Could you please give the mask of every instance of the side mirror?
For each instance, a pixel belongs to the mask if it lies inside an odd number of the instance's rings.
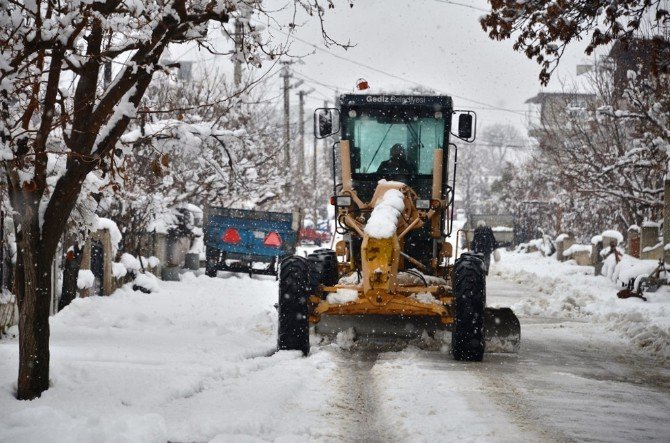
[[[458,121],[458,137],[462,139],[468,140],[468,139],[472,138],[473,128],[473,114],[460,114]]]
[[[317,139],[322,139],[333,135],[339,132],[339,112],[337,109],[329,108],[320,108],[315,110],[314,119],[314,133]]]

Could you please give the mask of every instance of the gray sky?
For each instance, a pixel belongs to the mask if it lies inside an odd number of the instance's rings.
[[[315,89],[307,100],[307,114],[327,98],[332,102],[336,89],[341,93],[353,91],[358,78],[365,78],[373,88],[392,89],[405,88],[421,84],[440,92],[452,95],[457,109],[472,109],[478,113],[479,129],[493,123],[510,123],[525,133],[525,100],[535,95],[541,90],[538,79],[539,65],[512,49],[512,41],[497,42],[488,38],[479,25],[479,19],[488,7],[486,0],[355,0],[353,9],[344,2],[337,2],[335,9],[328,10],[325,19],[328,32],[335,39],[342,42],[350,41],[356,46],[347,50],[334,46],[325,48],[317,19],[298,12],[296,22],[302,25],[297,29],[290,53],[304,58],[292,66],[296,78],[306,81],[299,89]],[[575,64],[590,62],[583,52],[586,43],[582,40],[569,47],[547,90],[561,90],[559,77],[574,76]],[[291,6],[273,17],[277,22],[268,30],[277,37],[286,38],[277,28],[292,21],[293,0],[269,1],[272,7]],[[269,87],[280,91],[280,78],[275,75]],[[181,59],[198,59],[197,51],[189,51]],[[227,59],[216,63],[228,70],[231,64]],[[291,100],[297,104],[295,90]]]
[[[489,39],[479,25],[479,18],[489,6],[485,0],[454,0],[465,6],[434,0],[407,1],[393,0],[357,0],[353,8],[341,3],[326,15],[327,29],[337,41],[350,41],[357,46],[346,51],[336,47],[321,51],[297,39],[292,45],[293,54],[312,54],[304,59],[304,64],[293,65],[297,77],[306,79],[306,86],[314,88],[313,100],[322,101],[324,95],[330,96],[334,94],[329,88],[316,84],[312,79],[343,92],[352,91],[358,78],[365,78],[373,87],[392,88],[413,86],[418,83],[453,96],[456,108],[474,109],[478,114],[480,127],[492,123],[510,123],[522,129],[525,125],[525,100],[541,90],[538,79],[539,66],[524,55],[513,51],[511,41],[497,42]],[[574,75],[576,63],[589,62],[583,51],[586,44],[582,41],[569,48],[558,71],[559,76]],[[297,31],[296,37],[323,49],[318,21],[305,19],[304,26]],[[560,90],[560,82],[553,79],[547,90]],[[405,81],[368,69],[364,64],[406,80]],[[339,59],[333,55],[352,60],[358,64]],[[491,109],[495,107],[503,108],[513,112]]]

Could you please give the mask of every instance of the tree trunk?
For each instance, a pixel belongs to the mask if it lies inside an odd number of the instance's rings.
[[[22,286],[19,309],[19,368],[17,398],[27,400],[39,397],[49,386],[49,362],[50,358],[49,347],[49,318],[51,294],[51,269],[50,262],[45,261],[41,257],[48,254],[43,254],[39,247],[36,251],[21,250],[21,258],[23,262],[23,281],[18,284]]]

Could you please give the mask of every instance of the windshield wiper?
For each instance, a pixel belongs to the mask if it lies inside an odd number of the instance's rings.
[[[365,173],[369,173],[368,169],[369,169],[385,140],[390,130],[394,125],[393,123],[392,123],[387,130],[384,136],[374,154],[370,162],[366,168],[365,169]]]

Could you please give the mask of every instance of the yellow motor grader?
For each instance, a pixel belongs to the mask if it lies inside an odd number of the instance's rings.
[[[446,336],[441,331],[451,331],[451,352],[456,360],[481,361],[487,343],[494,343],[499,350],[517,351],[520,339],[520,324],[510,308],[486,308],[485,267],[481,254],[464,253],[452,263],[452,246],[445,238],[452,235],[457,147],[449,141],[451,135],[469,143],[474,140],[474,112],[454,111],[451,98],[443,96],[349,94],[340,96],[340,108],[320,108],[315,111],[315,133],[318,138],[330,137],[341,132],[341,140],[333,146],[333,196],[330,202],[335,205],[338,232],[342,237],[334,250],[318,250],[306,257],[292,256],[281,261],[279,280],[279,302],[278,349],[301,350],[306,356],[310,348],[310,324],[318,334],[332,335],[342,331],[353,331],[355,336],[387,340],[405,340],[430,336]],[[452,119],[457,115],[458,131],[452,134]]]

